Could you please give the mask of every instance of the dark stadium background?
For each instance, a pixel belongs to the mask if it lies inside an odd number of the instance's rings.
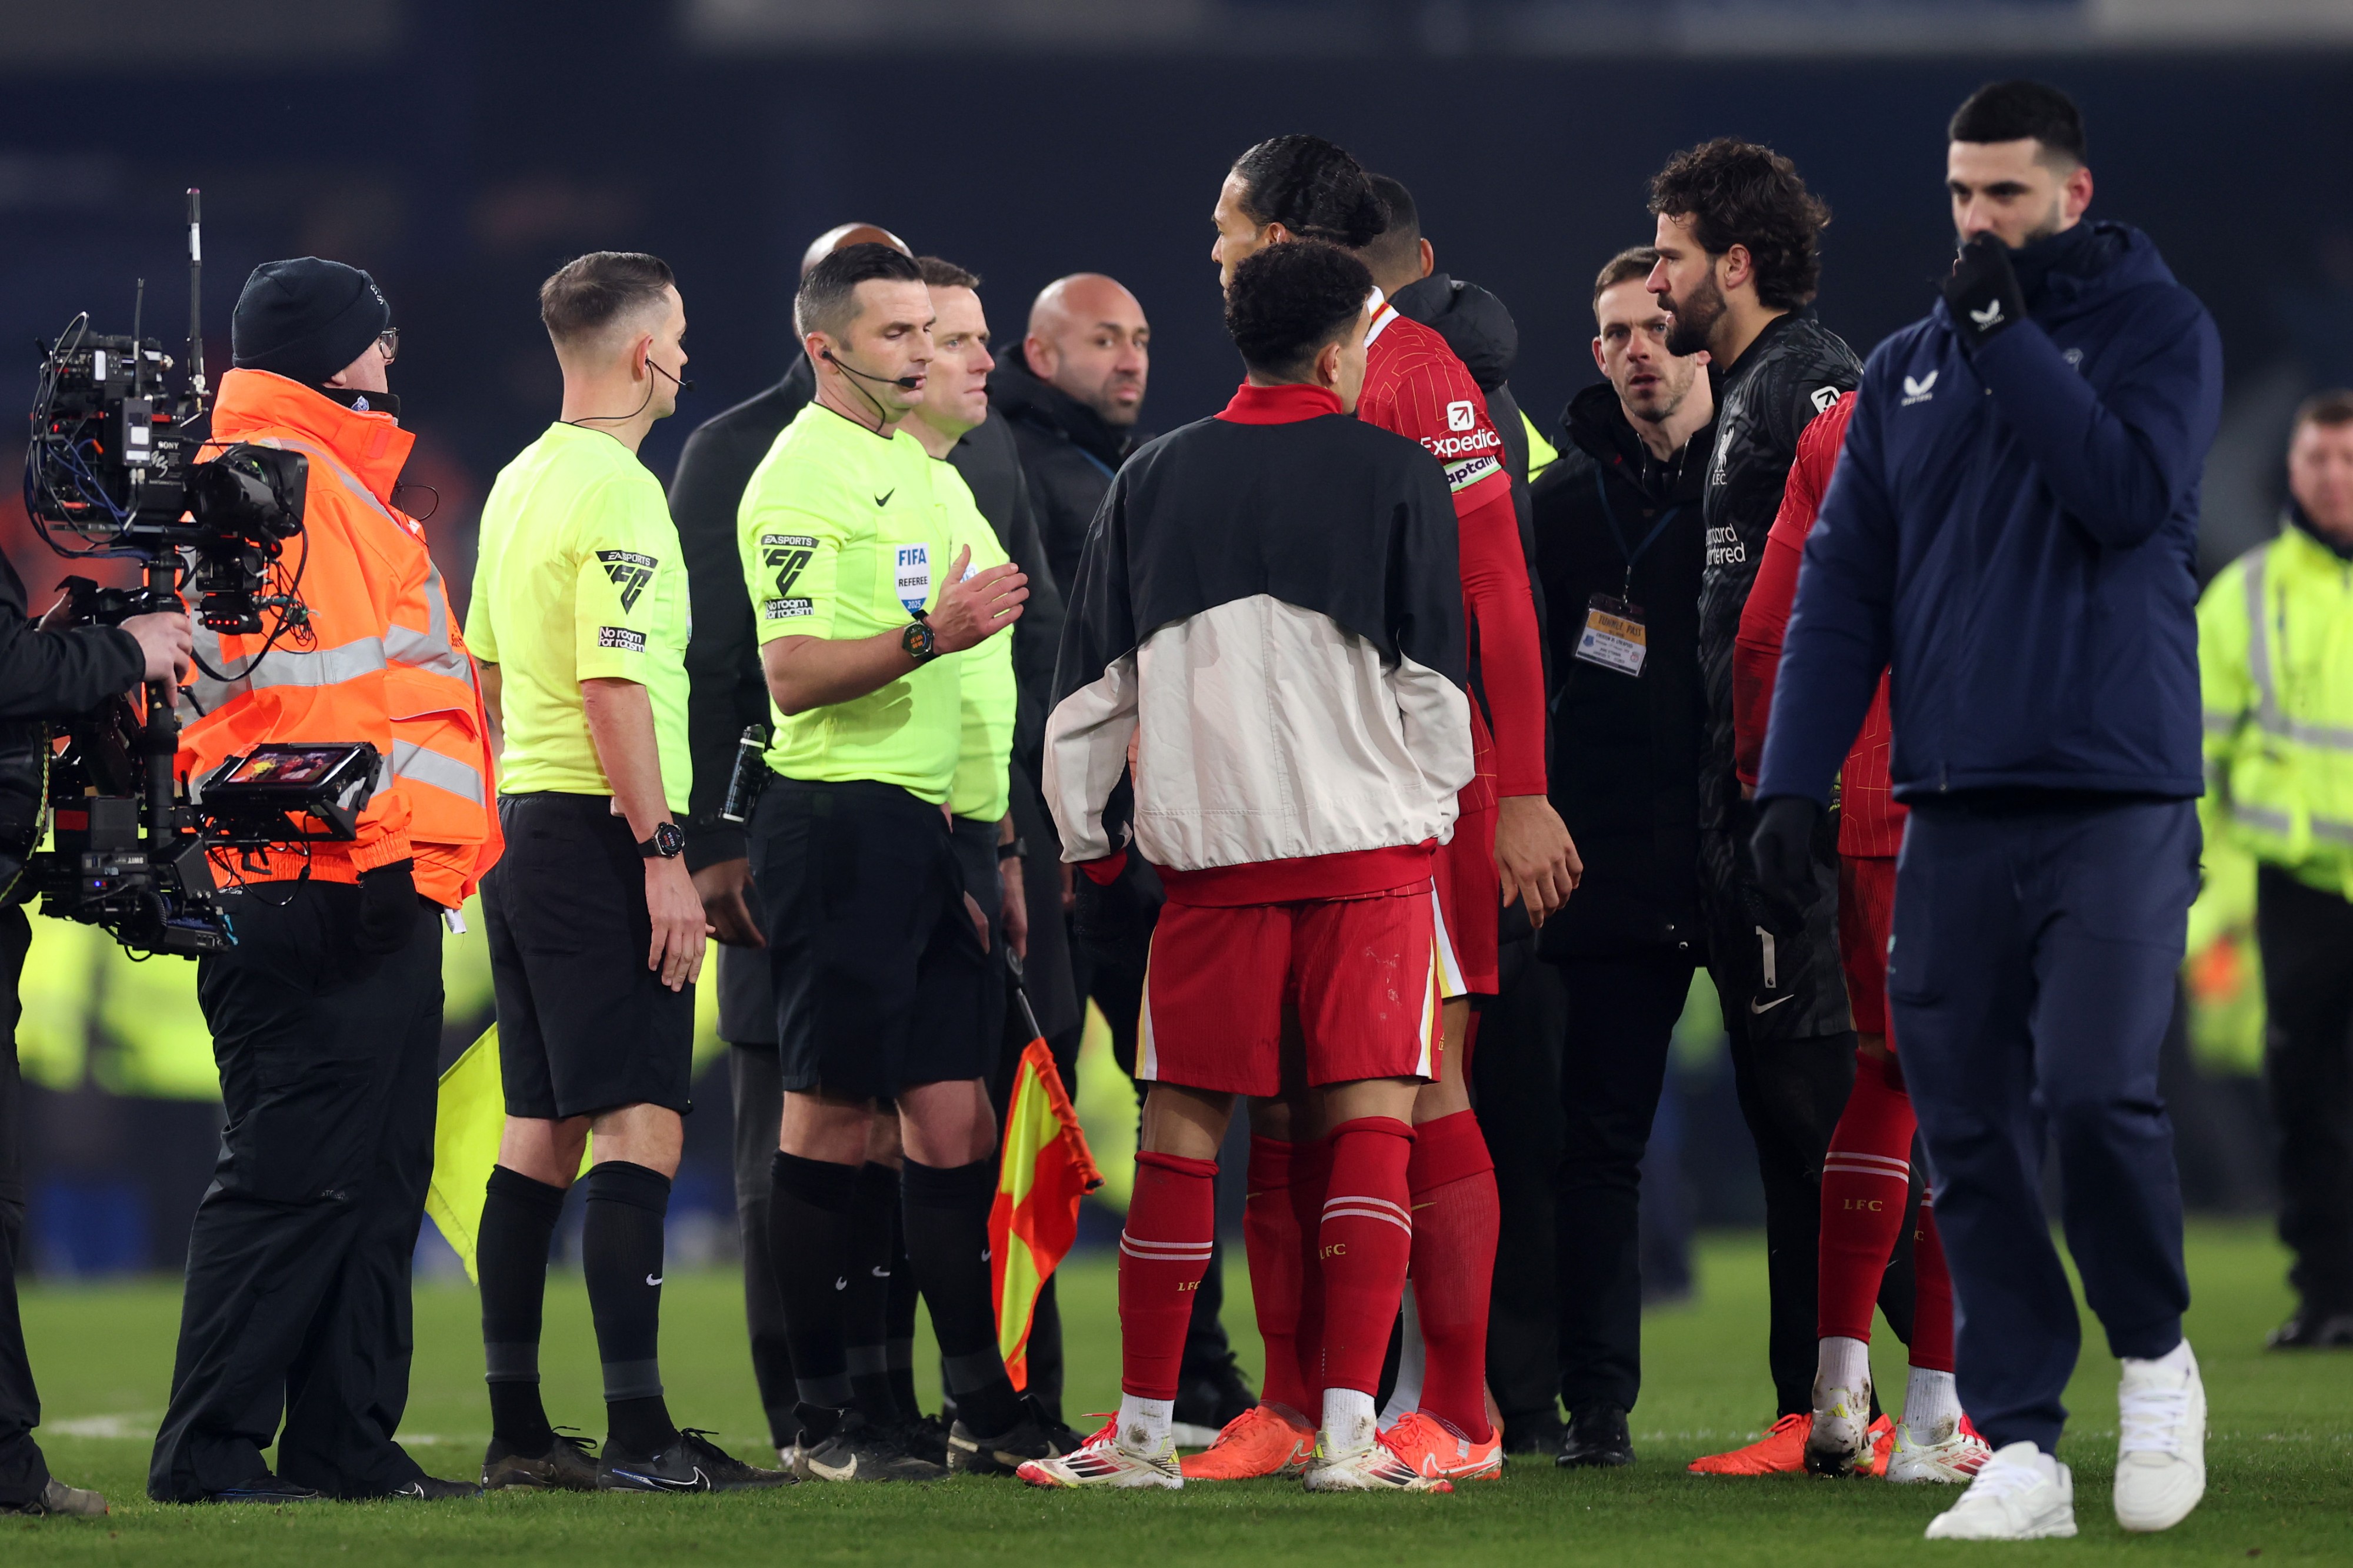
[[[789,298],[801,247],[834,222],[869,218],[980,272],[998,338],[1018,339],[1029,295],[1060,273],[1103,269],[1134,289],[1155,329],[1146,426],[1163,429],[1213,411],[1237,377],[1208,256],[1210,200],[1231,156],[1265,134],[1313,129],[1414,188],[1442,268],[1495,289],[1515,311],[1523,341],[1515,390],[1542,425],[1592,375],[1587,295],[1599,262],[1650,234],[1645,178],[1674,148],[1728,132],[1787,152],[1833,207],[1820,312],[1861,350],[1925,309],[1951,242],[1940,187],[1946,115],[1979,81],[2033,73],[2076,94],[2090,122],[2097,214],[2145,226],[2221,324],[2230,405],[2210,469],[2203,565],[2210,572],[2269,529],[2287,410],[2313,385],[2353,382],[2353,32],[2270,45],[2116,27],[2164,0],[1877,5],[1768,0],[1635,5],[1603,0],[1470,0],[1353,5],[1219,0],[1145,7],[1060,0],[577,0],[561,6],[506,0],[257,0],[72,7],[0,1],[0,381],[30,397],[35,342],[85,308],[102,331],[128,331],[134,277],[147,278],[146,331],[171,340],[185,331],[180,190],[205,189],[208,364],[227,368],[228,309],[252,265],[288,254],[325,254],[373,270],[403,332],[395,385],[419,447],[409,478],[440,495],[427,528],[462,603],[478,501],[496,468],[554,416],[558,379],[533,310],[537,281],[586,248],[649,248],[674,264],[687,301],[695,392],[643,453],[664,479],[692,424],[776,380],[790,354]],[[212,1107],[111,1095],[95,1074],[78,1089],[30,1095],[38,1258],[52,1269],[172,1267],[210,1158]],[[2191,1203],[2242,1210],[2267,1200],[2254,1080],[2197,1068],[2185,1047],[2171,1064]],[[1703,1044],[1686,1056],[1679,1173],[1700,1221],[1744,1224],[1757,1215],[1750,1157],[1726,1077]],[[724,1079],[707,1077],[682,1199],[726,1204]],[[11,496],[0,505],[0,539],[37,592],[56,577]],[[16,429],[0,426],[0,460],[15,470]]]

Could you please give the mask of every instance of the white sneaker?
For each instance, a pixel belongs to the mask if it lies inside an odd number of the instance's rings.
[[[1907,1426],[1899,1422],[1892,1436],[1892,1449],[1885,1471],[1886,1481],[1901,1484],[1965,1484],[1970,1480],[1989,1457],[1992,1449],[1964,1416],[1949,1424],[1940,1424],[1926,1442],[1914,1442]]]
[[[1016,1472],[1021,1480],[1038,1487],[1083,1489],[1182,1488],[1184,1483],[1173,1435],[1166,1436],[1152,1449],[1131,1448],[1124,1445],[1117,1417],[1113,1416],[1083,1445],[1065,1455],[1024,1462]]]
[[[2120,1439],[2113,1502],[2119,1525],[2128,1531],[2146,1532],[2168,1530],[2187,1516],[2201,1499],[2207,1481],[2203,1451],[2207,1413],[2206,1401],[2194,1353],[2186,1341],[2172,1353],[2154,1361],[2125,1359],[2119,1394]]]
[[[1928,1522],[1925,1537],[1934,1540],[2031,1540],[2075,1536],[2071,1470],[2030,1442],[2021,1441],[2001,1447],[1984,1462],[1968,1489],[1952,1507]]]
[[[1423,1475],[1392,1447],[1393,1434],[1382,1434],[1353,1449],[1333,1452],[1326,1434],[1319,1434],[1315,1455],[1303,1479],[1305,1490],[1323,1492],[1353,1491],[1453,1491],[1451,1481],[1442,1477]]]
[[[1814,1387],[1812,1422],[1804,1449],[1804,1464],[1810,1474],[1841,1479],[1869,1468],[1873,1458],[1870,1435],[1872,1387],[1866,1376],[1855,1387],[1825,1387],[1818,1378]]]

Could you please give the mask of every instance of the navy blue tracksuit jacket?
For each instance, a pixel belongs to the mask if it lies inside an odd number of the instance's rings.
[[[1945,305],[1881,344],[1868,360],[1843,453],[1807,548],[1769,720],[1757,794],[1827,799],[1883,666],[1892,669],[1893,788],[1913,808],[1900,865],[1888,974],[1892,1030],[1924,1133],[1957,1305],[1960,1400],[1989,1441],[2056,1447],[2080,1336],[2076,1310],[2043,1217],[2039,1171],[2047,1143],[2059,1152],[2066,1237],[2115,1354],[2155,1358],[2176,1346],[2188,1298],[2170,1128],[2155,1081],[2200,851],[2192,801],[2202,791],[2192,563],[2201,467],[2219,418],[2221,354],[2211,320],[2136,229],[2084,223],[2014,254],[2030,317],[1968,353]]]

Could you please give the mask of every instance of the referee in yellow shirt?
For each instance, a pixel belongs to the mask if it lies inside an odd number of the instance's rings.
[[[664,1217],[681,1149],[691,1062],[694,984],[705,949],[702,909],[681,856],[691,774],[687,745],[688,581],[663,490],[636,455],[653,422],[672,413],[685,362],[683,306],[667,264],[644,254],[597,252],[573,260],[542,286],[541,310],[565,377],[562,417],[501,472],[484,506],[468,634],[506,731],[499,811],[510,850],[483,886],[507,1117],[476,1247],[493,1432],[483,1467],[484,1487],[710,1492],[789,1483],[788,1474],[747,1467],[669,1417],[657,1359]],[[539,1394],[538,1352],[549,1240],[592,1129],[596,1162],[587,1175],[582,1259],[603,1369],[609,1433],[600,1459],[553,1428]]]
[[[838,250],[803,278],[795,319],[817,379],[817,397],[779,437],[746,489],[740,513],[744,563],[776,721],[768,783],[748,835],[778,1009],[784,1106],[771,1203],[771,1246],[801,1402],[793,1469],[806,1479],[927,1479],[943,1472],[892,1440],[888,1411],[861,1407],[849,1368],[841,1298],[850,1268],[864,1266],[851,1217],[877,1108],[893,1106],[904,1148],[902,1184],[906,1249],[933,1320],[959,1417],[949,1436],[950,1469],[998,1474],[1052,1450],[1053,1437],[1011,1387],[997,1350],[986,1228],[995,1187],[996,1126],[986,1087],[999,1053],[1003,1014],[987,1012],[991,955],[955,850],[948,809],[965,748],[964,678],[972,655],[1019,616],[1028,580],[1009,563],[976,568],[972,546],[991,533],[960,479],[899,426],[920,399],[932,353],[931,298],[913,260],[872,243]],[[981,811],[1002,800],[1002,781],[965,801]]]

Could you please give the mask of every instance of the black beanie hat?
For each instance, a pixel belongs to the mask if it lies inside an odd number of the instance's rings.
[[[390,323],[389,306],[368,272],[337,262],[307,257],[263,264],[249,276],[235,309],[231,323],[233,366],[270,372],[309,386],[318,387],[353,363]]]

